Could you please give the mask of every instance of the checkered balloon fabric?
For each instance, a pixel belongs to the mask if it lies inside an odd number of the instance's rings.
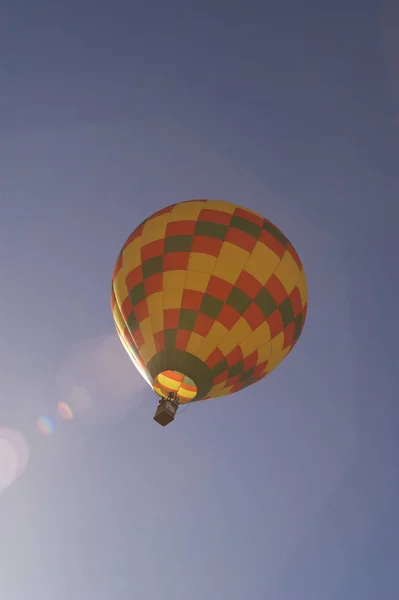
[[[280,230],[270,222],[251,210],[219,200],[193,200],[169,206],[151,216],[134,231],[123,246],[114,269],[111,298],[112,311],[118,335],[135,365],[157,393],[163,395],[174,390],[182,403],[228,395],[258,381],[275,369],[294,347],[302,331],[307,312],[307,285],[303,267],[296,251]]]

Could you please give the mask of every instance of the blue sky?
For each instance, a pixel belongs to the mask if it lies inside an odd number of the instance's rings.
[[[20,431],[29,445],[30,459],[24,474],[0,496],[0,596],[12,600],[127,600],[205,600],[357,600],[396,599],[398,594],[398,417],[396,380],[398,324],[393,308],[399,291],[397,276],[399,53],[395,32],[399,18],[394,2],[325,2],[215,2],[86,3],[27,2],[1,4],[0,17],[0,272],[3,283],[0,316],[0,427]],[[309,312],[304,332],[293,354],[267,380],[228,399],[191,406],[172,426],[162,430],[152,420],[156,399],[143,384],[115,338],[109,303],[110,277],[121,244],[138,223],[165,204],[195,197],[221,198],[249,206],[275,222],[293,242],[303,260],[309,280]],[[88,398],[87,410],[68,423],[57,417],[56,402],[67,401],[83,387]],[[41,436],[34,423],[41,414],[52,418],[55,430],[52,436]]]

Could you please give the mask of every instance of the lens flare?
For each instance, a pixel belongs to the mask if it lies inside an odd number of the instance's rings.
[[[19,432],[15,430],[6,428],[0,428],[0,494],[13,484],[25,471],[28,465],[30,452],[28,444],[23,435]]]
[[[45,416],[42,416],[37,419],[36,424],[36,425],[39,430],[44,436],[48,436],[54,433],[55,428],[52,422],[49,418]]]
[[[61,418],[65,419],[66,420],[72,420],[73,418],[73,412],[71,408],[67,403],[63,402],[58,402],[57,407],[58,412]]]

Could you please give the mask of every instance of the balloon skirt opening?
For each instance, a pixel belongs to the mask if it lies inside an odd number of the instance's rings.
[[[180,372],[172,370],[165,370],[160,373],[154,378],[153,387],[154,391],[160,396],[167,397],[170,392],[176,393],[181,403],[189,402],[195,398],[197,394],[197,387],[191,379]]]

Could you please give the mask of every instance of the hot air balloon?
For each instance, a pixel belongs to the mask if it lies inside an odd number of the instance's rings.
[[[259,381],[276,368],[294,347],[303,329],[307,310],[307,284],[303,266],[293,246],[277,227],[254,211],[221,200],[191,200],[168,206],[149,217],[135,229],[123,246],[116,263],[112,281],[111,304],[116,329],[121,341],[136,367],[160,398],[154,419],[163,426],[174,420],[179,405],[229,395]]]

